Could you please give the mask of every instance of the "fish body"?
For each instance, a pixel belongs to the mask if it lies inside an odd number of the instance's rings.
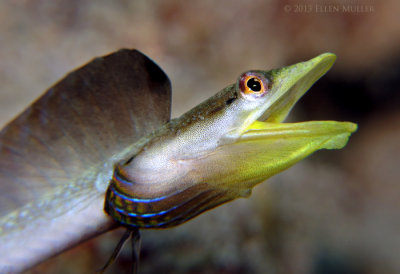
[[[187,221],[205,211],[236,198],[249,196],[253,187],[294,164],[319,149],[338,149],[343,147],[357,126],[351,122],[317,121],[294,123],[282,123],[296,102],[334,63],[335,55],[327,53],[298,64],[268,71],[255,70],[242,73],[237,81],[178,118],[170,120],[171,91],[168,77],[152,60],[136,50],[122,50],[107,56],[96,59],[65,77],[0,132],[0,273],[20,272],[85,240],[120,225],[133,229],[173,227]]]

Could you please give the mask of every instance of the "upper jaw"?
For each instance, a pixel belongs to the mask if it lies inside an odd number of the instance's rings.
[[[344,146],[350,134],[357,130],[357,125],[349,122],[323,121],[312,121],[297,123],[281,123],[287,116],[292,108],[296,103],[315,82],[329,70],[335,61],[336,57],[333,53],[324,53],[308,61],[268,72],[269,76],[272,80],[273,86],[269,103],[262,115],[256,120],[244,131],[240,137],[240,141],[257,139],[260,140],[273,139],[277,140],[281,138],[291,139],[300,138],[306,138],[311,139],[323,136],[334,141],[333,148],[340,148]],[[327,145],[323,148],[332,148]]]
[[[241,117],[232,126],[228,133],[224,134],[219,143],[224,144],[235,142],[249,131],[255,128],[259,129],[260,125],[264,130],[268,128],[270,123],[279,123],[283,121],[289,113],[291,109],[306,91],[322,76],[331,68],[336,58],[335,54],[329,53],[324,53],[310,60],[293,65],[268,71],[255,71],[259,74],[261,74],[268,79],[270,88],[267,94],[255,101],[243,100],[240,113],[238,112]],[[267,123],[261,126],[259,121]],[[236,90],[238,90],[238,85],[236,82]]]
[[[336,60],[336,56],[331,53],[324,53],[308,61],[303,62],[290,66],[270,71],[268,77],[270,77],[272,82],[271,96],[264,106],[265,109],[262,114],[258,117],[257,121],[262,121],[274,123],[282,122],[287,116],[292,108],[296,103],[314,83],[330,69]]]

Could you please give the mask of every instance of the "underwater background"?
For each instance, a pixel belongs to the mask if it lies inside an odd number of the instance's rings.
[[[344,149],[336,151],[320,151],[286,171],[255,187],[250,198],[237,200],[217,208],[173,229],[142,231],[142,244],[140,273],[301,273],[353,273],[357,274],[400,273],[400,46],[399,1],[347,0],[298,0],[294,1],[262,0],[185,1],[171,0],[132,1],[46,0],[0,1],[0,125],[3,126],[64,75],[95,57],[104,55],[122,48],[137,48],[151,58],[170,76],[173,88],[173,117],[180,115],[229,84],[234,83],[241,72],[251,69],[271,69],[310,59],[325,51],[337,54],[336,64],[299,102],[288,119],[292,121],[321,120],[353,121],[360,125]],[[92,273],[105,263],[123,232],[119,229],[89,241],[41,264],[26,273]],[[108,273],[130,273],[130,250],[128,245]]]

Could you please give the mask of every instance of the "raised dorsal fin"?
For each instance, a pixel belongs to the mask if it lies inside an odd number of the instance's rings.
[[[111,177],[113,166],[123,155],[123,151],[130,147],[134,149],[135,142],[147,135],[169,120],[171,101],[171,91],[169,79],[155,63],[137,50],[121,50],[107,56],[98,58],[69,74],[51,88],[20,115],[6,126],[0,133],[0,270],[20,264],[26,265],[10,270],[21,270],[42,260],[49,256],[98,233],[100,225],[103,231],[108,228],[105,224],[107,217],[103,211],[102,204],[108,181]],[[73,226],[62,231],[52,231],[63,222],[77,222],[78,232],[71,231]],[[46,239],[26,240],[34,236],[25,233],[40,233],[47,233]],[[90,214],[84,212],[96,205],[96,213]],[[86,227],[78,225],[86,219]],[[22,261],[17,259],[26,256]],[[39,241],[43,241],[42,248]]]

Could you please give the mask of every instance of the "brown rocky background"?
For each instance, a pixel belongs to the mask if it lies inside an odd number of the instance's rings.
[[[241,1],[237,0],[203,1],[154,0],[148,1],[6,0],[0,2],[0,125],[4,125],[51,85],[68,72],[94,58],[122,48],[137,48],[155,60],[170,76],[173,86],[173,116],[179,115],[235,80],[242,71],[255,68],[264,69],[277,67],[308,59],[326,51],[337,53],[338,58],[334,67],[296,106],[290,120],[347,120],[359,123],[359,129],[345,149],[338,151],[321,151],[254,189],[251,197],[224,205],[174,229],[155,231],[143,231],[141,273],[358,273],[363,274],[400,273],[400,25],[398,21],[400,6],[398,1],[349,0]],[[122,232],[116,231],[95,239],[39,265],[27,273],[92,273],[107,260]],[[127,247],[109,273],[129,273],[130,253]]]

